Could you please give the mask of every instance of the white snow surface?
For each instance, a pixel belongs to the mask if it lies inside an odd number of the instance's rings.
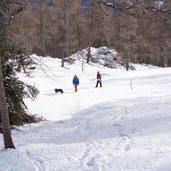
[[[24,99],[30,112],[48,120],[39,123],[22,126],[12,130],[12,136],[16,149],[12,149],[4,150],[3,138],[0,134],[0,171],[171,171],[171,78],[171,68],[162,68],[146,65],[135,65],[136,71],[127,71],[123,69],[109,69],[96,64],[86,65],[85,63],[83,73],[81,68],[82,64],[78,61],[73,65],[65,64],[64,68],[61,67],[61,60],[48,57],[44,58],[31,55],[39,64],[34,71],[30,71],[29,76],[23,73],[17,75],[20,79],[37,87],[40,92],[39,96],[33,101],[29,99]],[[80,83],[77,94],[74,90],[72,83],[72,79],[75,74],[79,77]],[[102,88],[95,88],[97,70],[102,74]],[[64,94],[56,94],[53,88],[63,88]]]

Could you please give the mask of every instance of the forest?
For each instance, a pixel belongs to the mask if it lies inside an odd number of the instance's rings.
[[[163,1],[161,0],[143,0],[145,1],[133,0],[128,1],[120,0],[112,0],[108,1],[96,0],[65,0],[61,1],[49,0],[38,0],[40,1],[30,0],[26,8],[22,13],[11,20],[8,30],[9,41],[24,49],[29,54],[35,53],[39,55],[49,55],[55,58],[64,58],[84,48],[91,47],[98,47],[105,46],[116,49],[121,57],[131,62],[151,64],[164,67],[171,65],[171,16],[170,18],[171,2],[168,0]]]

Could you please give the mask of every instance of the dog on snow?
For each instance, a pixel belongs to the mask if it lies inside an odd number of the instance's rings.
[[[54,89],[55,93],[59,93],[63,94],[64,93],[63,89],[58,89],[56,88]]]

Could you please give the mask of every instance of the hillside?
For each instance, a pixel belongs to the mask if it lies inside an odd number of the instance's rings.
[[[24,99],[30,112],[46,119],[47,120],[37,124],[24,125],[23,127],[17,127],[11,132],[15,143],[16,149],[3,150],[2,134],[0,137],[0,171],[75,171],[153,171],[171,171],[170,149],[171,139],[170,133],[171,127],[170,115],[171,109],[171,94],[170,92],[171,68],[164,69],[148,65],[133,64],[136,70],[132,71],[127,71],[122,68],[113,69],[102,66],[97,63],[85,64],[83,73],[81,67],[81,61],[78,60],[73,64],[66,63],[64,68],[61,67],[61,60],[49,57],[43,58],[32,54],[32,57],[37,63],[35,70],[30,70],[29,74],[20,73],[18,77],[28,83],[35,85],[40,90],[40,94],[35,101]],[[74,93],[72,79],[75,74],[80,78],[80,84],[78,88],[78,92]],[[103,88],[95,88],[97,71],[101,72]],[[53,88],[63,88],[64,94],[56,94]]]

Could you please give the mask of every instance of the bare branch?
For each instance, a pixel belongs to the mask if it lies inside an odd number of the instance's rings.
[[[168,17],[171,16],[171,10],[163,7],[160,8],[158,7],[146,4],[143,0],[135,0],[135,2],[132,2],[132,3],[127,1],[118,3],[118,2],[109,3],[103,0],[98,0],[98,2],[104,6],[112,8],[119,11],[119,12],[124,13],[131,16],[138,18],[142,18],[142,14],[138,13],[140,12],[134,11],[138,6],[143,8],[142,9],[146,10],[155,14],[160,14],[164,16],[165,17],[164,22],[166,22],[167,23],[170,18]]]
[[[12,17],[17,15],[26,9],[26,6],[23,6],[17,9],[17,10],[10,14],[11,18]]]

